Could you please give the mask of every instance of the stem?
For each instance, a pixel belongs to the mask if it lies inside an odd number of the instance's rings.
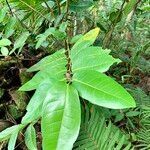
[[[56,0],[57,8],[58,6],[58,12],[60,16],[61,14],[61,10],[60,1],[58,0]]]
[[[45,0],[44,1],[45,5],[46,5],[50,12],[52,16],[54,16],[53,9],[49,7],[49,6]]]
[[[66,77],[67,83],[69,83],[69,85],[72,81],[71,82],[72,78],[72,70],[71,65],[72,67],[70,56],[70,50],[69,46],[68,37],[65,41],[65,48],[66,46],[65,50],[66,49],[65,53],[67,61],[67,63],[66,67],[67,71],[65,75]]]
[[[103,41],[103,46],[104,48],[108,48],[109,44],[110,45],[112,37],[112,34],[114,30],[116,25],[117,25],[118,22],[117,22],[119,18],[123,11],[124,3],[125,5],[126,0],[124,0],[122,4],[119,12],[116,18],[115,19],[114,23],[112,24],[110,29],[107,33]]]
[[[72,65],[70,57],[70,53],[69,40],[70,36],[69,38],[70,29],[68,25],[67,29],[66,33],[67,31],[67,39],[65,41],[65,51],[66,49],[65,53],[67,61],[66,67],[67,71],[65,75],[66,77],[67,83],[70,84],[71,84],[72,80],[72,74],[73,76],[72,71]],[[69,10],[69,0],[67,0],[66,3],[66,12],[65,19],[68,20]]]
[[[10,6],[8,1],[6,0],[6,2],[10,11],[11,15],[14,16],[13,12]]]

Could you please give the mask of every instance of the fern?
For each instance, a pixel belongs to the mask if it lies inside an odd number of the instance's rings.
[[[93,111],[92,111],[90,119],[88,121],[88,117],[90,116],[88,112],[86,112],[86,115],[85,122],[82,124],[79,136],[75,144],[74,145],[74,149],[77,150],[86,150],[84,149],[91,150],[122,150],[122,149],[126,150],[130,149],[131,150],[131,144],[127,139],[126,135],[121,132],[118,128],[111,123],[112,122],[107,123],[106,119],[101,115],[99,110],[98,110],[95,106]]]
[[[138,143],[136,147],[141,150],[149,150],[150,148],[150,125],[149,128],[144,127],[139,131],[137,135],[139,145]]]
[[[137,140],[139,144],[138,143],[136,147],[139,148],[141,149],[139,150],[149,150],[150,148],[150,105],[147,106],[143,106],[142,110],[141,123],[142,127],[137,134],[137,136],[138,140]]]

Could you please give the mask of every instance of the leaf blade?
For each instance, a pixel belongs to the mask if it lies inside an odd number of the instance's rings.
[[[26,130],[25,135],[25,143],[29,150],[37,150],[36,139],[36,134],[35,129],[31,123]]]
[[[75,58],[76,56],[81,50],[86,48],[93,44],[96,39],[98,35],[100,30],[98,29],[100,28],[96,28],[92,30],[91,30],[79,39],[74,45],[71,50],[71,59]]]
[[[75,72],[81,70],[95,70],[101,72],[103,72],[107,71],[112,64],[122,62],[118,59],[113,58],[110,54],[109,56],[109,50],[104,50],[100,47],[95,47],[91,46],[91,47],[86,48],[79,52],[73,60],[72,58],[72,68],[73,72]]]
[[[79,92],[80,96],[90,101],[91,103],[105,107],[116,109],[121,109],[126,108],[135,107],[135,102],[134,100],[128,92],[120,85],[109,77],[103,74],[96,71],[90,70],[85,71],[84,69],[84,71],[80,71],[75,74],[73,78],[73,85]]]
[[[19,130],[17,131],[15,131],[11,136],[9,140],[8,146],[8,150],[14,150],[15,148],[15,146],[18,134]]]
[[[71,86],[67,85],[63,83],[59,83],[59,84],[55,86],[55,87],[47,97],[48,98],[45,102],[43,109],[42,124],[43,147],[44,150],[54,149],[59,150],[59,149],[64,150],[73,148],[73,144],[78,136],[80,124],[80,105],[78,95],[76,90]],[[72,98],[72,99],[69,98],[73,97]]]
[[[58,64],[62,64],[60,63],[65,64],[66,62],[64,53],[64,49],[62,49],[49,56],[44,57],[43,59],[36,64],[31,67],[26,71],[31,72],[42,70],[46,68],[48,66],[52,66]]]
[[[23,124],[27,124],[35,120],[36,120],[41,117],[42,106],[43,102],[46,97],[47,93],[51,92],[49,91],[51,88],[53,84],[50,80],[46,80],[42,82],[37,89],[35,93],[32,97],[26,109],[27,111],[27,112],[23,118],[22,119],[21,123]]]

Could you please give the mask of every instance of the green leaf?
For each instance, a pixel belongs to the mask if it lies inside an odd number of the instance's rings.
[[[17,130],[13,133],[12,134],[9,140],[8,146],[8,150],[14,150],[15,148],[15,146],[18,134],[19,130]]]
[[[19,88],[19,91],[30,91],[36,89],[37,89],[37,88],[41,83],[43,80],[48,79],[50,78],[48,74],[40,71],[41,72],[39,72],[36,74],[35,75],[33,78]]]
[[[37,71],[46,69],[48,67],[56,67],[61,65],[63,65],[61,66],[66,65],[67,61],[66,63],[65,53],[64,55],[65,50],[63,49],[60,50],[51,55],[47,56],[41,60],[36,64],[27,70],[29,72]]]
[[[8,128],[1,132],[0,133],[0,142],[8,139],[9,137],[10,139],[11,134],[12,134],[16,131],[18,130],[19,126],[20,125],[15,125],[13,126]]]
[[[121,62],[119,61],[121,60],[113,58],[110,54],[109,56],[109,50],[104,50],[100,47],[90,47],[86,48],[79,52],[76,56],[72,61],[72,68],[73,72],[81,70],[95,70],[100,72],[104,72],[108,70],[111,65],[116,62],[117,63]]]
[[[71,1],[70,7],[72,11],[76,11],[77,12],[82,11],[86,9],[87,9],[93,5],[93,0],[89,0],[83,1],[85,0],[80,0],[76,1],[76,0],[72,2]]]
[[[6,47],[2,47],[1,50],[2,55],[4,56],[8,56],[9,52],[7,48]]]
[[[0,10],[0,23],[3,22],[4,19],[7,11],[7,7],[4,7],[4,8]]]
[[[64,75],[66,71],[66,67],[65,66],[67,62],[66,63],[66,59],[64,55],[64,51],[62,50],[57,52],[52,55],[48,56],[44,58],[39,62],[27,70],[29,72],[41,70],[29,81],[21,87],[20,88],[19,90],[22,91],[28,91],[36,89],[41,82],[46,79],[55,80],[55,79],[59,80],[63,80],[65,76]]]
[[[59,30],[60,32],[64,32],[64,34],[67,28],[68,22],[62,22],[60,25]]]
[[[0,40],[0,47],[7,46],[11,45],[11,41],[8,39],[3,38],[3,39]]]
[[[29,150],[37,150],[36,139],[36,134],[35,129],[31,123],[26,130],[25,135],[25,143]]]
[[[126,113],[126,116],[129,117],[134,117],[139,115],[141,113],[138,111],[130,111]]]
[[[75,36],[71,39],[70,43],[72,44],[76,43],[79,39],[83,37],[83,35],[81,34],[79,34]]]
[[[14,52],[15,52],[16,49],[20,49],[18,51],[18,53],[20,53],[22,49],[25,44],[26,41],[30,34],[28,31],[27,32],[23,32],[18,38],[15,42],[14,44],[14,48],[10,51],[10,55]]]
[[[65,64],[64,65],[55,67],[56,66],[50,67],[50,66],[48,67],[44,70],[40,71],[30,80],[18,89],[21,91],[30,91],[35,89],[40,85],[43,80],[47,79],[52,80],[56,80],[61,81],[59,80],[64,80],[65,76],[64,75],[66,71]]]
[[[9,37],[14,33],[15,29],[14,30],[17,20],[15,17],[11,17],[8,23],[6,24],[5,29],[5,34],[4,32],[5,37],[9,38],[7,37]]]
[[[131,0],[128,2],[127,3],[124,9],[124,14],[127,15],[134,9],[135,5],[137,2],[137,0]]]
[[[123,118],[124,120],[124,114],[122,113],[118,113],[115,118],[114,122],[118,122],[122,120]]]
[[[47,97],[44,102],[43,107],[42,118],[41,122],[42,132],[43,142],[42,142],[44,150],[68,150],[72,149],[74,143],[78,135],[80,126],[80,118],[81,112],[80,107],[80,103],[77,91],[70,85],[68,85],[64,82],[60,83],[55,84],[54,88],[50,90],[52,91],[47,95]]]
[[[52,34],[53,31],[54,33],[55,29],[56,28],[51,28],[53,27],[49,28],[45,31],[45,32],[41,34],[36,37],[37,39],[36,49],[38,49],[45,40],[46,42],[47,37]]]
[[[49,80],[44,80],[39,86],[38,88],[37,86],[37,89],[35,93],[32,97],[26,109],[27,111],[27,112],[23,118],[22,119],[21,123],[23,124],[27,124],[35,120],[36,120],[41,117],[42,106],[43,102],[45,99],[47,95],[50,91],[51,87],[53,86],[53,82]]]
[[[126,108],[135,107],[135,102],[134,100],[128,92],[120,85],[112,79],[109,77],[103,74],[96,71],[90,70],[83,70],[85,71],[80,71],[74,74],[73,79],[73,86],[79,91],[79,95],[83,98],[90,101],[92,103],[101,106],[116,109],[121,109]]]
[[[71,59],[74,60],[72,59],[76,58],[76,56],[79,52],[93,44],[97,37],[99,33],[99,28],[94,28],[96,29],[91,30],[79,39],[74,45],[71,50]]]

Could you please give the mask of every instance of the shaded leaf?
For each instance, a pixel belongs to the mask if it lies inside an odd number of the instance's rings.
[[[140,115],[140,112],[138,111],[130,111],[126,113],[126,116],[129,117],[134,117]]]
[[[124,14],[127,15],[134,9],[135,5],[137,2],[137,0],[129,0],[129,3],[128,1],[124,9]]]
[[[72,11],[76,11],[77,12],[82,11],[92,6],[93,4],[93,0],[85,0],[87,1],[81,0],[77,0],[79,1],[73,1],[70,5],[70,7]]]
[[[27,31],[28,32],[23,32],[18,38],[15,42],[14,44],[14,48],[11,50],[9,54],[11,55],[14,51],[15,52],[16,49],[20,49],[18,51],[18,53],[20,53],[23,47],[24,46],[27,39],[29,36],[31,34]]]
[[[11,45],[11,41],[8,39],[4,38],[0,40],[0,47],[7,46]]]

